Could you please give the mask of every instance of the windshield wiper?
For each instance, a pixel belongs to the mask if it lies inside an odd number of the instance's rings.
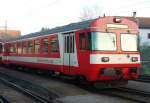
[[[108,32],[107,34],[112,42],[115,48],[115,42],[116,42],[114,37],[109,35]]]
[[[113,40],[112,41],[114,45],[115,48],[115,42],[116,42],[114,37],[112,37]]]

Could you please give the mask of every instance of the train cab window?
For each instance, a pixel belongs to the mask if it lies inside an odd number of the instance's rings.
[[[35,53],[35,54],[39,54],[40,52],[40,40],[35,40],[35,51],[34,49]]]
[[[86,34],[84,33],[80,33],[79,36],[79,46],[80,50],[87,50],[88,48],[88,39]]]
[[[52,38],[50,42],[51,48],[51,52],[58,52],[58,39],[56,38]]]
[[[22,53],[22,42],[18,42],[20,43],[17,43],[17,53],[20,54]]]
[[[32,41],[29,41],[28,44],[28,54],[32,54],[32,51],[33,45]]]
[[[23,42],[23,54],[27,54],[27,42]]]
[[[42,53],[48,53],[48,39],[43,39],[42,44]]]

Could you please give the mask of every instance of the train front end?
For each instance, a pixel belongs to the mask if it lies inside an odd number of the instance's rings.
[[[133,21],[136,19],[132,18],[128,19],[127,18],[115,17],[105,17],[103,18],[97,19],[96,21],[91,24],[90,32],[88,36],[89,40],[90,49],[89,60],[90,65],[88,71],[88,77],[87,77],[89,81],[113,81],[119,84],[118,80],[119,81],[126,81],[130,80],[135,79],[137,78],[139,74],[140,62],[140,54],[138,49],[139,41],[139,34],[137,22]]]

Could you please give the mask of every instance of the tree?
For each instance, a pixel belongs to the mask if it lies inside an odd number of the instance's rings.
[[[83,8],[81,12],[80,20],[83,21],[93,19],[99,17],[101,14],[101,10],[103,10],[98,7],[100,6],[98,6],[94,5],[96,6],[87,7]]]
[[[141,58],[142,64],[141,62],[142,65],[140,70],[140,74],[143,75],[150,75],[150,44],[149,46],[147,42],[145,42],[141,45],[140,46],[140,50]]]
[[[40,32],[46,31],[50,29],[46,27],[42,27],[40,31],[42,31]]]

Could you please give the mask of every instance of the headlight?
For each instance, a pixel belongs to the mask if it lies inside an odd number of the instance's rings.
[[[101,60],[103,62],[109,62],[109,57],[102,57]]]
[[[133,62],[137,62],[138,61],[138,57],[132,57],[131,60]]]

